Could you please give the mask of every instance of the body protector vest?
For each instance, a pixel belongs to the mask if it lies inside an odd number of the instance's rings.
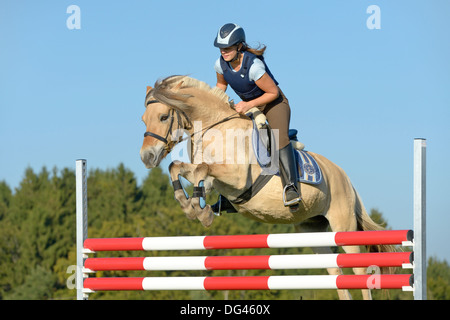
[[[263,95],[264,91],[259,88],[254,81],[249,80],[249,70],[255,58],[258,58],[264,63],[267,74],[272,78],[276,85],[279,83],[277,82],[267,66],[262,56],[257,56],[249,52],[244,52],[244,59],[240,70],[236,72],[232,69],[228,63],[220,56],[220,64],[223,71],[223,75],[225,80],[232,88],[240,98],[244,101],[249,101],[257,98]]]

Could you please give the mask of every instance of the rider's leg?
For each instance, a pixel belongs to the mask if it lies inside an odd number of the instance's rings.
[[[279,141],[276,146],[279,152],[280,168],[280,175],[283,185],[283,198],[285,205],[290,207],[291,211],[295,212],[298,208],[298,204],[301,200],[300,193],[300,185],[297,180],[298,170],[295,158],[294,150],[290,142],[289,137],[290,108],[288,100],[280,90],[280,96],[274,101],[265,106],[263,111],[273,131],[274,130],[278,130]]]
[[[282,181],[283,187],[283,199],[285,206],[289,206],[292,212],[298,210],[298,204],[301,200],[300,191],[298,180],[298,169],[297,164],[295,158],[294,149],[290,143],[283,148],[279,150],[280,168],[280,176]]]

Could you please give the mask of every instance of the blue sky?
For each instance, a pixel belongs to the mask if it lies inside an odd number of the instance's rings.
[[[362,197],[367,209],[378,208],[394,229],[412,229],[413,138],[427,138],[427,208],[428,254],[450,260],[448,228],[450,222],[448,204],[450,174],[446,164],[449,157],[450,119],[450,18],[450,2],[442,0],[414,1],[410,0],[280,1],[180,1],[19,1],[5,0],[0,3],[0,180],[4,180],[13,188],[18,187],[27,166],[38,172],[44,167],[74,168],[76,158],[87,158],[89,168],[114,168],[121,162],[135,173],[140,183],[148,173],[138,157],[144,130],[141,120],[145,89],[159,78],[175,74],[187,74],[215,86],[214,63],[220,53],[212,44],[218,28],[227,22],[235,22],[244,27],[249,45],[267,44],[266,60],[288,98],[292,109],[291,127],[297,128],[307,149],[324,155],[344,169]],[[66,11],[71,4],[80,7],[81,29],[68,30],[66,22],[70,15]],[[365,11],[371,4],[380,7],[380,29],[369,29],[365,23],[371,15]],[[166,171],[170,159],[161,164]]]

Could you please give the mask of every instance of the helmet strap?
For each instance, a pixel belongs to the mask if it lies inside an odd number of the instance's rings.
[[[242,42],[237,46],[241,45],[241,48],[239,49],[237,49],[237,52],[236,56],[229,62],[233,62],[239,59],[240,58],[240,54],[243,52],[246,47],[245,43],[243,42]]]
[[[229,61],[230,63],[235,61],[239,59],[240,55],[240,51],[239,50],[236,54],[236,55],[233,59]]]

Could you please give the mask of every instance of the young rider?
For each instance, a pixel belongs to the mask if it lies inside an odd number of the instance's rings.
[[[266,117],[271,128],[279,131],[279,143],[278,148],[280,168],[280,175],[283,185],[283,196],[285,206],[289,206],[291,211],[296,211],[301,200],[300,191],[300,186],[297,179],[297,166],[293,149],[288,136],[290,117],[290,107],[287,99],[278,86],[277,82],[264,61],[263,55],[266,47],[258,50],[249,47],[246,43],[245,33],[242,27],[233,23],[229,23],[222,26],[218,32],[213,45],[219,48],[221,55],[215,64],[215,70],[217,74],[217,87],[225,91],[229,85],[242,100],[235,106],[237,112],[244,114],[253,107],[257,107]],[[220,201],[222,210],[233,208],[225,197],[220,196],[218,204],[213,205],[213,210],[218,209]]]

